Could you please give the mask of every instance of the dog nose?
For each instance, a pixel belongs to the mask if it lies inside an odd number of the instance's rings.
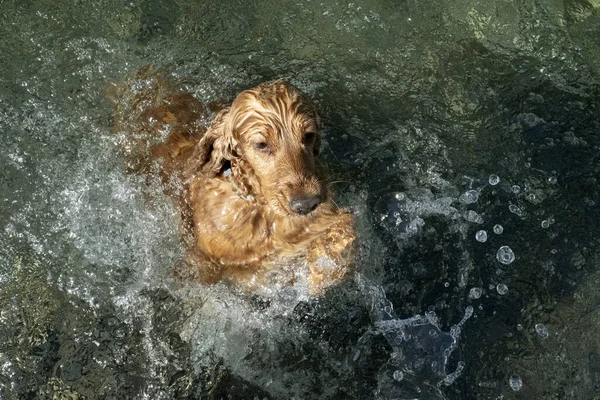
[[[321,201],[321,196],[315,195],[316,196],[298,197],[294,198],[290,201],[289,205],[292,211],[298,214],[305,215],[315,210]]]

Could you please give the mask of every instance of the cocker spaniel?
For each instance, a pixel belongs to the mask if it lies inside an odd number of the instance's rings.
[[[164,74],[151,65],[142,69],[124,85],[114,86],[111,97],[115,102],[115,131],[122,133],[122,146],[132,172],[156,172],[161,176],[164,192],[176,199],[181,207],[188,250],[187,263],[202,281],[209,282],[225,279],[250,289],[269,284],[275,279],[284,284],[296,280],[296,270],[285,267],[291,258],[306,259],[306,281],[311,293],[315,294],[340,281],[348,274],[355,236],[351,216],[338,208],[334,202],[317,157],[321,142],[321,121],[315,107],[300,90],[283,81],[268,82],[240,93],[229,107],[217,102],[205,105],[166,78]]]

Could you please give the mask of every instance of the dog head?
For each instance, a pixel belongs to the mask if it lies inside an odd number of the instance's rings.
[[[327,187],[322,178],[316,158],[321,144],[321,123],[315,107],[302,92],[290,84],[282,81],[277,81],[262,84],[239,94],[230,107],[217,114],[210,127],[196,147],[192,167],[195,173],[200,173],[208,177],[224,174],[228,175],[232,184],[241,196],[268,205],[278,213],[299,216],[312,214],[328,198]]]

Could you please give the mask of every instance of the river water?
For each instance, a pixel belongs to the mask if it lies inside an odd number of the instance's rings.
[[[596,0],[464,0],[274,1],[112,0],[26,1],[4,0],[0,14],[0,398],[195,399],[588,399],[600,395],[600,188],[600,3]],[[160,184],[128,173],[112,128],[112,108],[103,91],[108,82],[120,82],[150,62],[165,69],[204,102],[228,97],[266,80],[285,78],[306,92],[319,107],[325,124],[323,156],[341,204],[355,212],[360,248],[354,279],[316,299],[289,292],[249,296],[221,284],[210,286],[176,280],[171,270],[183,260],[176,206],[160,192]]]

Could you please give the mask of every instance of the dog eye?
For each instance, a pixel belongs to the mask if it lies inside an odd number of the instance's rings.
[[[313,143],[316,137],[316,134],[313,132],[307,132],[306,134],[305,132],[303,139],[303,143],[309,145]]]
[[[268,144],[265,142],[256,142],[255,144],[254,142],[254,147],[258,150],[262,152],[269,152],[270,150]]]

